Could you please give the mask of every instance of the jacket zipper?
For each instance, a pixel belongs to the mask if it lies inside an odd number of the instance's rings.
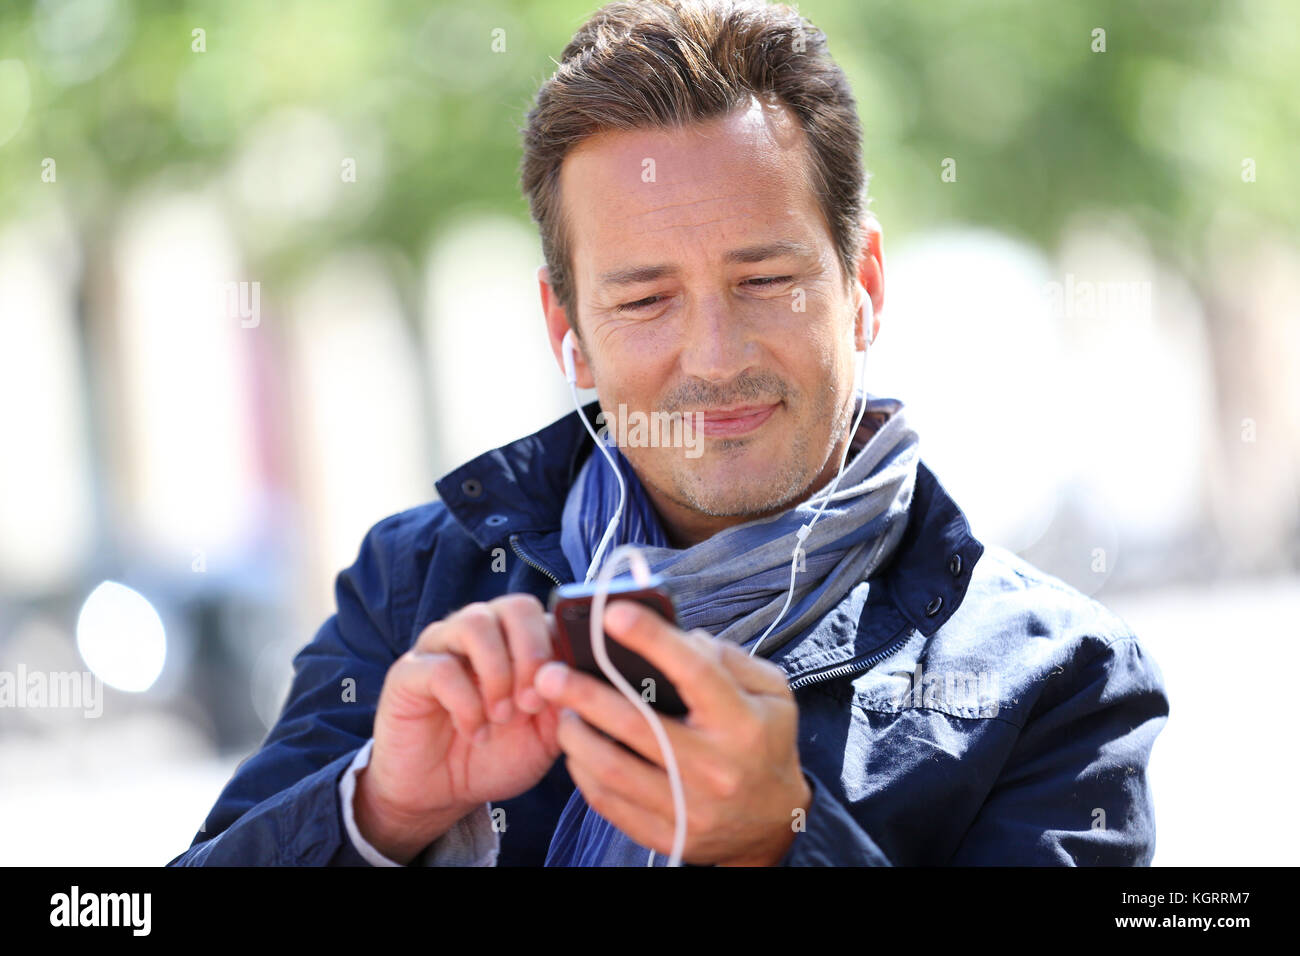
[[[531,567],[543,574],[555,583],[556,586],[561,586],[563,583],[558,576],[526,554],[520,546],[518,542],[518,535],[511,535],[510,542],[512,549],[518,557]]]
[[[883,648],[858,661],[836,666],[826,670],[804,675],[790,682],[791,691],[815,684],[848,676],[854,676],[871,668],[891,655],[906,643],[913,636],[910,628],[909,631]]]

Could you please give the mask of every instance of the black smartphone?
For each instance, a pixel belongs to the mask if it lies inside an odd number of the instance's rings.
[[[594,585],[577,583],[556,587],[550,595],[549,607],[556,621],[558,654],[565,663],[606,683],[610,683],[598,666],[591,647],[590,616]],[[660,670],[638,654],[620,644],[606,632],[606,651],[611,663],[652,708],[668,716],[683,716],[689,712],[676,688]],[[606,608],[616,600],[632,600],[650,609],[675,626],[677,621],[673,599],[660,578],[654,575],[646,587],[628,581],[612,583],[606,599]]]

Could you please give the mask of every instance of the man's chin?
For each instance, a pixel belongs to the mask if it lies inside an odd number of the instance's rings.
[[[789,487],[790,481],[779,473],[764,475],[751,472],[738,474],[736,469],[730,467],[714,473],[693,473],[684,481],[678,481],[677,486],[685,504],[695,510],[712,517],[755,517],[787,508],[797,500],[802,482],[796,487]]]
[[[794,496],[767,498],[758,497],[748,498],[729,497],[724,499],[691,499],[686,502],[691,508],[709,517],[754,519],[786,510],[794,501]]]

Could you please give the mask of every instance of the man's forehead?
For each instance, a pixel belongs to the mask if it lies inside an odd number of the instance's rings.
[[[640,187],[664,187],[659,191],[690,186],[720,167],[749,167],[757,176],[774,167],[786,172],[802,171],[808,154],[806,137],[790,110],[782,104],[765,103],[755,98],[747,108],[684,126],[668,128],[647,127],[628,130],[604,130],[581,141],[566,155],[561,168],[561,188],[572,194],[606,188],[628,198],[653,203],[657,189]]]
[[[584,141],[567,156],[561,170],[561,201],[566,208],[575,269],[588,257],[626,259],[620,246],[641,238],[652,244],[659,234],[688,235],[696,228],[731,223],[741,231],[786,222],[773,232],[791,239],[790,218],[817,210],[808,174],[809,158],[805,137],[787,108],[755,103],[750,108],[686,127],[602,132]],[[736,247],[756,244],[737,240]]]

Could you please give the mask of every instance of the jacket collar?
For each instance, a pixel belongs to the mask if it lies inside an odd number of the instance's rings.
[[[581,464],[595,444],[574,413],[568,413],[535,433],[486,452],[439,478],[434,485],[449,512],[480,547],[486,550],[502,546],[515,535],[549,543],[552,554],[559,554],[558,540],[564,503]],[[895,603],[910,625],[928,637],[949,619],[963,600],[975,565],[985,548],[972,534],[966,517],[925,464],[920,462],[906,529],[893,557],[883,570]],[[595,430],[600,406],[595,400],[582,408]]]

